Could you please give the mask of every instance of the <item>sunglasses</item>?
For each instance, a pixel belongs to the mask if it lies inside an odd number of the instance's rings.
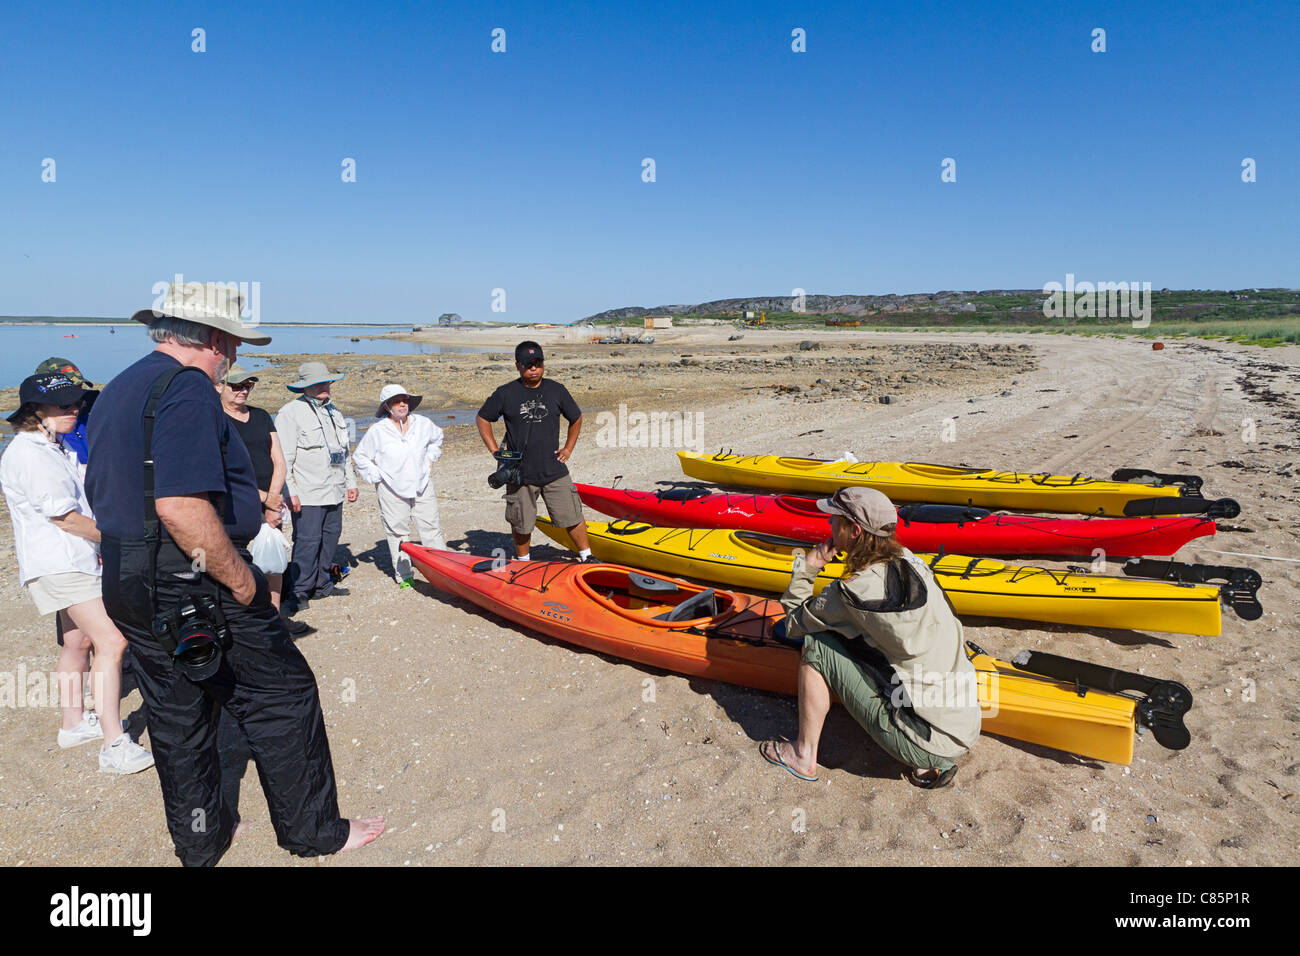
[[[536,360],[523,365],[526,370],[530,370],[536,368],[540,368],[544,367],[544,362],[540,360]]]
[[[255,383],[251,381],[246,381],[239,383],[228,383],[228,387],[235,392],[252,392]]]

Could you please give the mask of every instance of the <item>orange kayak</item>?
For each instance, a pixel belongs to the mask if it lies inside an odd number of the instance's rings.
[[[500,560],[405,543],[401,546],[424,577],[438,589],[460,597],[513,622],[571,644],[655,668],[788,695],[796,694],[801,641],[784,637],[784,611],[776,599],[709,587],[613,564]],[[1115,763],[1130,763],[1137,721],[1151,725],[1159,741],[1178,750],[1187,744],[1182,718],[1192,699],[1181,685],[1044,654],[1024,655],[1025,667],[997,660],[970,644],[984,731]],[[1136,688],[1146,695],[1139,698],[1122,692]]]

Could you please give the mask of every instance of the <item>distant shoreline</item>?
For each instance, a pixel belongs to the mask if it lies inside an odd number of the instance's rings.
[[[128,319],[83,319],[50,317],[30,318],[6,316],[0,318],[0,326],[25,326],[48,327],[76,326],[87,327],[124,326],[135,326],[140,324]],[[372,323],[360,322],[338,323],[314,322],[279,322],[277,323],[262,323],[257,327],[270,328],[296,327],[351,328],[399,329],[414,327],[407,323]]]

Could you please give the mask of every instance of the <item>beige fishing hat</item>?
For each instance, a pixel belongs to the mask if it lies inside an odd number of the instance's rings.
[[[252,345],[265,345],[271,343],[271,336],[260,333],[242,321],[243,299],[239,289],[220,283],[174,282],[169,285],[163,300],[152,308],[140,310],[133,314],[132,319],[147,325],[157,318],[170,317],[185,320],[220,330]]]
[[[333,374],[323,362],[308,362],[300,365],[298,370],[299,378],[285,387],[293,391],[301,391],[313,385],[338,381],[345,377],[345,373]]]
[[[880,491],[865,487],[844,487],[829,498],[817,500],[817,507],[825,513],[843,516],[856,523],[867,532],[880,537],[887,537],[893,532],[898,520],[897,511],[888,497]]]

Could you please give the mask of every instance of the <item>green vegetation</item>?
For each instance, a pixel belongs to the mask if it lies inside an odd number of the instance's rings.
[[[955,311],[952,303],[919,305],[887,311],[869,309],[865,314],[836,316],[812,313],[768,312],[764,328],[828,328],[825,320],[836,317],[862,321],[856,328],[881,331],[931,331],[945,329],[984,329],[1013,332],[1037,332],[1094,335],[1139,336],[1152,339],[1189,336],[1262,345],[1300,344],[1300,290],[1254,289],[1241,291],[1203,290],[1175,290],[1151,293],[1151,325],[1134,329],[1129,318],[1053,318],[1043,315],[1044,293],[1031,291],[963,296],[956,300],[958,305],[970,303],[975,309]],[[675,323],[688,324],[693,320],[708,319],[744,324],[736,314],[684,315],[673,316]],[[599,325],[640,325],[639,317],[619,320],[598,320]]]

